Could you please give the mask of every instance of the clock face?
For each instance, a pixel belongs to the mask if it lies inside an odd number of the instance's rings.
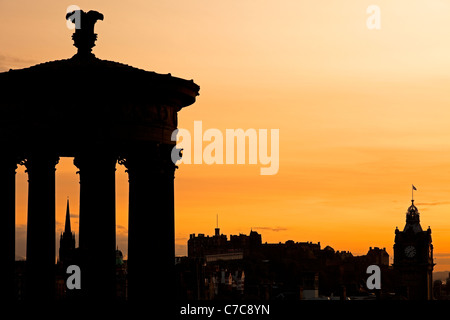
[[[406,257],[411,258],[415,256],[416,254],[416,248],[413,246],[407,246],[405,249],[405,253]]]

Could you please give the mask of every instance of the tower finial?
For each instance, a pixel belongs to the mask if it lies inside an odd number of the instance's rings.
[[[66,14],[66,20],[70,20],[71,22],[75,24],[75,31],[71,38],[74,40],[74,46],[78,48],[78,53],[74,56],[81,57],[90,57],[94,56],[91,51],[94,46],[97,39],[97,35],[94,31],[94,26],[97,20],[104,20],[104,15],[96,11],[90,11],[86,13],[82,10],[76,10]]]

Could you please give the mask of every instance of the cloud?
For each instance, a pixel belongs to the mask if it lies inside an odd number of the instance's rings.
[[[265,230],[275,232],[284,231],[288,230],[288,228],[282,227],[252,227],[252,229],[263,230]]]
[[[187,246],[185,245],[179,244],[175,244],[175,255],[178,256],[186,256],[187,254]]]
[[[450,257],[450,253],[445,252],[443,253],[438,253],[434,252],[433,255],[435,257]]]
[[[117,233],[126,234],[128,233],[128,229],[124,226],[120,225],[116,225],[116,227]]]
[[[9,69],[20,68],[26,67],[38,63],[36,60],[30,59],[26,59],[8,55],[0,54],[0,72],[4,71],[8,71]]]
[[[450,201],[443,201],[441,202],[428,202],[416,203],[417,206],[432,206],[445,205],[449,205],[450,203]]]

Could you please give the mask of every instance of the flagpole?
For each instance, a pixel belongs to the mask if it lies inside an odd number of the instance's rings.
[[[415,190],[417,190],[415,186],[412,184],[412,203],[414,201],[413,196],[414,189]]]

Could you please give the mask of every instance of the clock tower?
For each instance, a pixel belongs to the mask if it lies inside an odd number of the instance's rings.
[[[402,232],[397,227],[395,233],[394,256],[394,263],[393,265],[396,277],[396,294],[401,296],[410,300],[432,300],[432,272],[435,264],[433,262],[433,249],[430,226],[426,231],[423,231],[420,222],[420,215],[417,208],[414,204],[414,199],[406,214],[406,224]]]

